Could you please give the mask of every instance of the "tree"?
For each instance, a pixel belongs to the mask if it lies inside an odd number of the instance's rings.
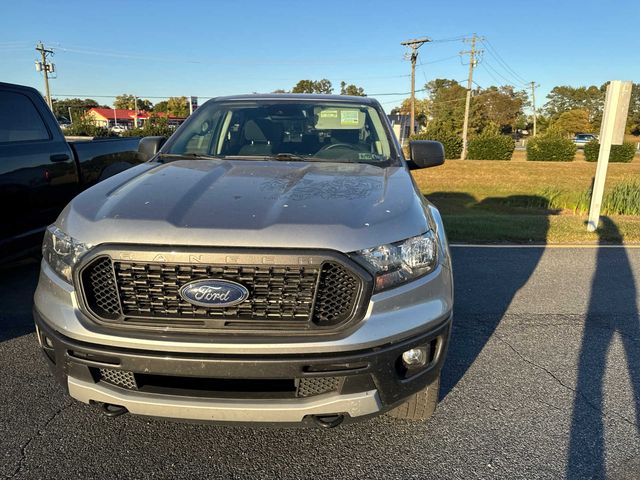
[[[429,118],[430,110],[430,103],[429,99],[415,99],[415,118],[419,125],[426,127]],[[395,114],[410,115],[411,107],[411,98],[406,98],[399,107],[392,109],[391,114]]]
[[[290,93],[286,91],[287,90],[281,89],[277,89],[272,92],[273,93],[279,94]]]
[[[577,133],[584,132],[591,132],[593,127],[589,121],[589,111],[582,109],[574,109],[562,113],[552,122],[551,127],[565,135],[573,136]]]
[[[629,115],[627,123],[627,128],[630,133],[636,135],[640,135],[640,83],[634,83],[632,88],[631,99],[629,109]]]
[[[157,113],[166,113],[173,116],[177,117],[186,118],[189,114],[189,102],[186,96],[180,97],[169,97],[168,101],[163,101],[159,102],[154,106],[153,111]]]
[[[444,79],[436,79],[424,85],[429,93],[430,107],[430,122],[441,128],[457,134],[461,134],[465,107],[466,88],[459,84],[456,80]]]
[[[165,100],[156,103],[153,108],[153,112],[160,113],[166,113],[168,110],[168,102]]]
[[[149,100],[145,99],[138,98],[136,102],[135,96],[130,94],[123,94],[116,97],[113,104],[115,109],[123,109],[134,110],[136,107],[136,103],[138,110],[143,111],[152,111],[153,105]]]
[[[352,84],[347,85],[345,81],[341,81],[340,88],[340,95],[362,96],[366,96],[362,87],[357,87],[356,85]]]
[[[292,88],[292,93],[300,93],[323,94],[330,94],[334,91],[331,82],[327,79],[322,79],[317,81],[311,80],[301,80]]]
[[[547,114],[554,120],[567,111],[580,109],[586,111],[588,116],[588,121],[599,127],[601,121],[606,89],[606,83],[600,87],[593,86],[585,87],[555,86],[547,96],[548,100],[544,107]]]
[[[73,98],[71,99],[52,99],[53,108],[53,112],[56,117],[62,117],[67,118],[72,122],[80,119],[88,109],[100,106],[97,101],[87,98],[88,99]],[[72,118],[68,118],[70,115],[70,109]]]
[[[189,103],[187,97],[183,96],[179,97],[170,97],[167,102],[167,112],[171,115],[177,117],[186,118],[189,114]]]
[[[471,128],[476,132],[481,133],[491,125],[497,126],[498,130],[502,133],[510,133],[516,126],[521,118],[524,117],[523,108],[528,99],[526,93],[521,91],[516,91],[510,86],[492,86],[486,89],[480,90],[472,100],[472,105],[470,119]]]

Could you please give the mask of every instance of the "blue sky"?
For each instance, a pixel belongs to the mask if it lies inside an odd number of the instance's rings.
[[[414,2],[327,0],[320,2],[272,0],[252,1],[85,1],[67,0],[63,2],[23,0],[3,2],[0,18],[0,81],[30,85],[43,90],[43,78],[34,69],[35,43],[39,40],[54,48],[58,78],[51,81],[52,94],[95,97],[131,93],[143,97],[164,97],[182,95],[210,96],[252,92],[267,92],[279,88],[289,89],[301,78],[329,78],[337,88],[342,80],[362,86],[368,94],[401,93],[410,90],[409,62],[403,59],[402,40],[426,35],[435,40],[447,40],[478,33],[490,42],[475,74],[476,85],[485,86],[510,83],[520,88],[523,80],[534,80],[541,85],[537,93],[539,105],[553,85],[599,85],[611,79],[640,81],[640,53],[637,40],[640,12],[634,1],[514,1],[418,1]],[[438,41],[421,47],[416,79],[417,88],[437,77],[465,80],[468,67],[462,64],[457,52],[469,48],[460,41]],[[378,95],[379,99],[388,111],[407,95]],[[110,104],[110,97],[97,100]]]

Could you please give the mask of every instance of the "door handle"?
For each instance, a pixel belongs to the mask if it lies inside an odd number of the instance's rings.
[[[53,162],[60,162],[69,160],[69,155],[65,153],[61,154],[53,154],[50,156],[50,160]]]

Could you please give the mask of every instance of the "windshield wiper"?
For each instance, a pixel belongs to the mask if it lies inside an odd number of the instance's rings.
[[[166,159],[164,158],[177,160],[184,159],[220,159],[221,157],[212,155],[191,153],[180,154],[164,153],[160,153],[158,156],[159,159]]]
[[[299,155],[288,153],[280,153],[266,157],[269,159],[280,161],[299,161],[303,162],[312,161],[318,162],[319,161],[326,161],[326,159],[322,159],[317,157],[309,156]]]
[[[272,159],[280,161],[304,161],[309,157],[306,157],[289,153],[278,153],[278,154],[271,156]]]

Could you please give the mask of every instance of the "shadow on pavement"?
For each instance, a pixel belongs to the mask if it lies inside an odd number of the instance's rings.
[[[544,245],[537,248],[505,248],[500,250],[488,248],[452,248],[455,295],[454,324],[447,359],[442,373],[440,398],[444,398],[457,384],[472,365],[497,327],[510,305],[515,295],[527,282],[535,270],[544,251]],[[427,197],[439,208],[442,201],[445,211],[464,215],[470,208],[483,208],[485,204],[500,203],[506,205],[533,205],[544,207],[546,199],[536,196],[518,196],[499,198],[489,198],[479,203],[470,195],[458,192],[437,192]],[[546,238],[549,224],[548,217],[544,213],[535,216],[535,238]],[[447,224],[445,217],[445,231]]]
[[[32,259],[21,261],[0,267],[0,342],[24,335],[34,331],[34,327],[32,314],[33,296],[37,283],[40,265],[38,260]]]
[[[633,273],[626,250],[622,248],[611,249],[599,248],[595,273],[593,277],[589,304],[578,362],[577,383],[573,406],[566,477],[570,479],[597,478],[606,478],[605,464],[604,385],[608,353],[615,335],[619,336],[623,347],[634,398],[635,415],[627,420],[631,422],[640,418],[640,333],[636,287]],[[601,228],[620,234],[614,222],[606,217],[601,217]],[[611,314],[610,305],[615,305],[616,313]],[[612,285],[620,286],[614,289]],[[603,244],[602,234],[600,239]]]

